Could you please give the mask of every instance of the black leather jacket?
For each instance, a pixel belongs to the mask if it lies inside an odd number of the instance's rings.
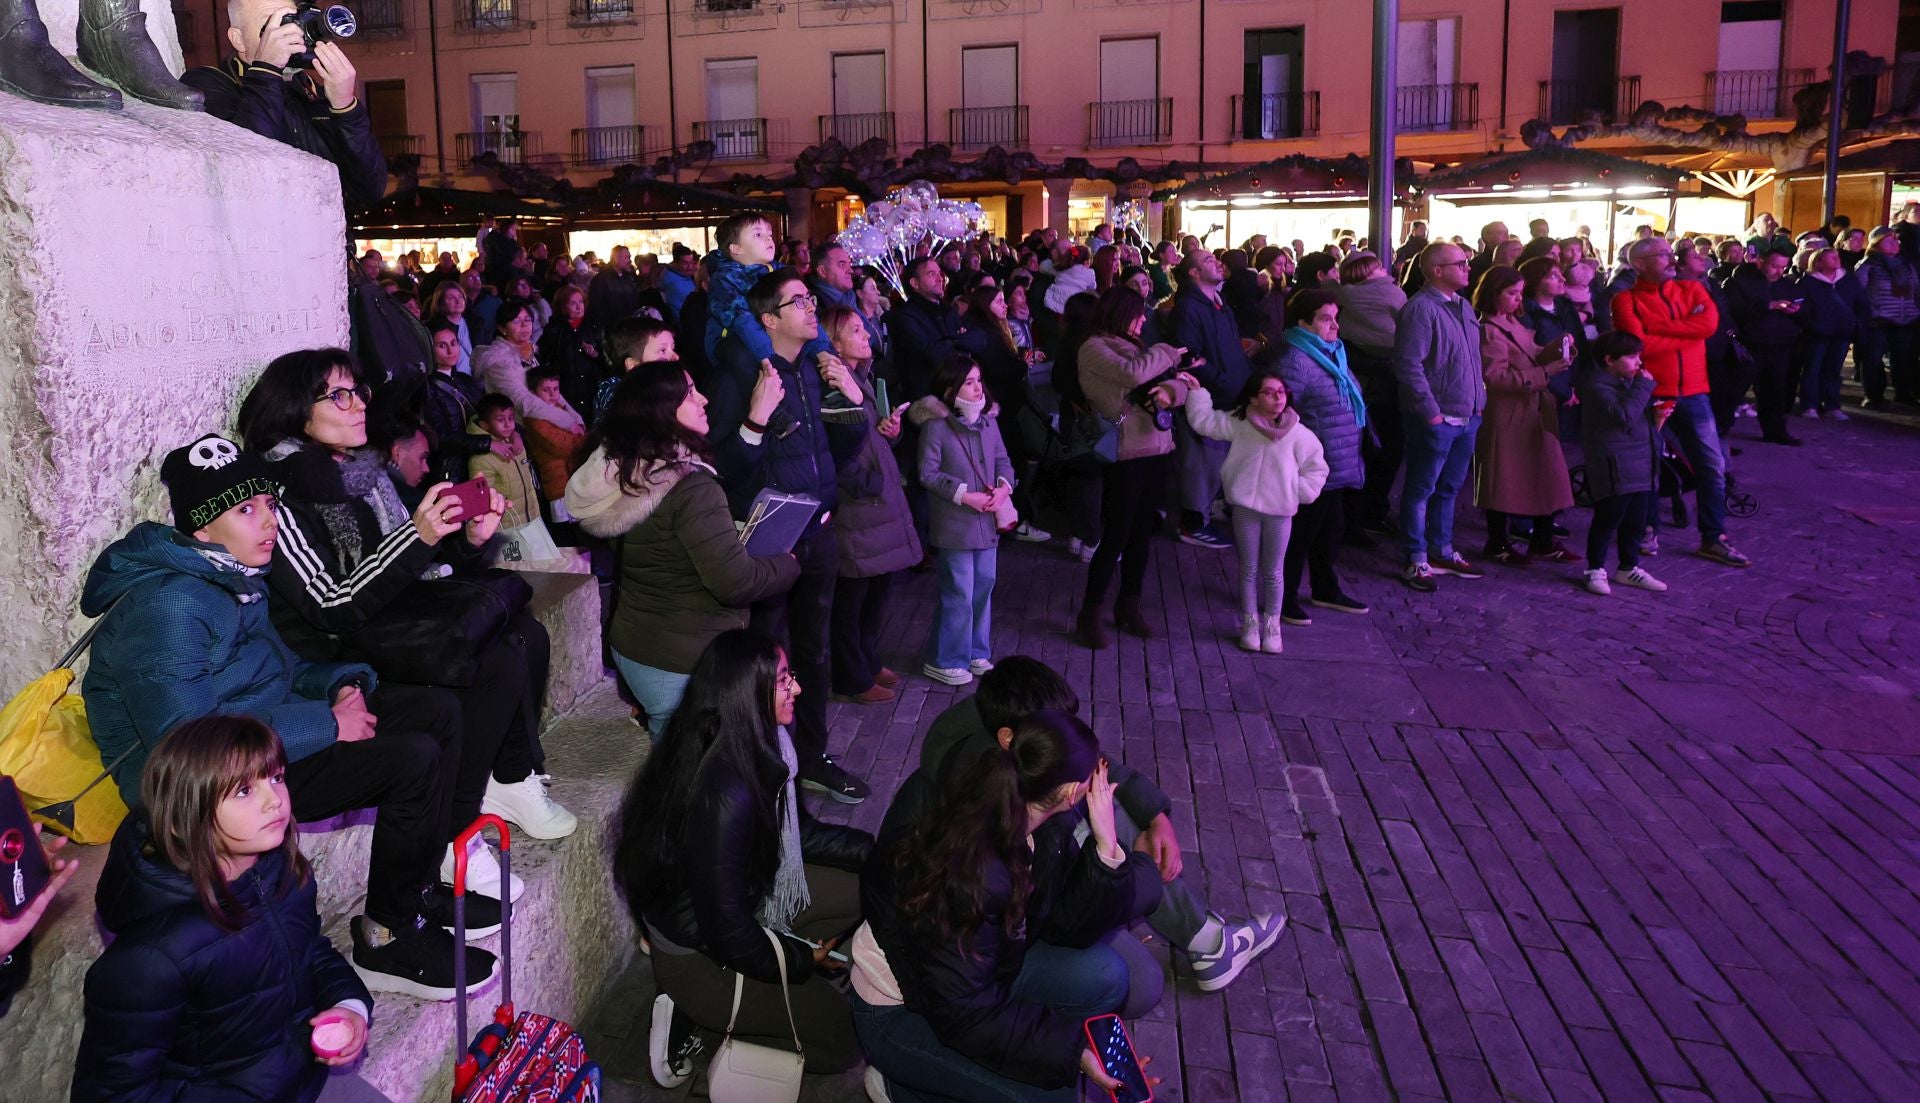
[[[308,96],[305,79],[283,80],[282,71],[264,63],[245,65],[237,58],[229,58],[223,67],[197,67],[184,73],[182,82],[204,93],[206,113],[322,158],[338,167],[346,210],[377,202],[385,193],[388,174],[386,160],[372,131],[366,105],[359,100],[343,111],[333,111],[325,99]]]
[[[718,756],[709,756],[695,778],[696,794],[680,832],[684,857],[677,889],[643,911],[647,924],[678,946],[699,951],[718,964],[765,983],[778,983],[780,976],[773,952],[757,919],[758,904],[771,886],[778,863],[778,844],[757,821],[753,806],[754,785]],[[800,819],[802,851],[806,862],[858,873],[873,847],[873,836],[862,830],[817,822],[802,805]],[[813,970],[812,949],[796,939],[788,938],[785,958],[788,983],[804,983]]]

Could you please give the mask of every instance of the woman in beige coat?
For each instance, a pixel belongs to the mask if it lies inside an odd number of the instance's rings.
[[[1474,292],[1474,305],[1481,318],[1481,350],[1488,401],[1475,443],[1475,503],[1486,512],[1489,535],[1484,557],[1516,567],[1535,559],[1570,563],[1578,558],[1553,539],[1552,515],[1573,505],[1567,467],[1557,434],[1558,416],[1555,396],[1548,389],[1549,378],[1571,368],[1564,342],[1540,348],[1521,316],[1524,282],[1519,271],[1499,265],[1489,269]],[[1533,518],[1533,530],[1525,550],[1509,542],[1509,523],[1513,516]]]

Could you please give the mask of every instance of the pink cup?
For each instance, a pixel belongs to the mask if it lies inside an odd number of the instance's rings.
[[[322,1014],[314,1027],[309,1043],[315,1054],[324,1059],[335,1058],[344,1053],[351,1043],[354,1032],[344,1013],[337,1010]]]

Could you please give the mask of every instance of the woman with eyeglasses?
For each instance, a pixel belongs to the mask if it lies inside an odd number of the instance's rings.
[[[846,955],[835,948],[861,922],[859,873],[873,846],[873,837],[862,830],[815,821],[797,795],[800,764],[791,733],[801,689],[784,650],[762,634],[735,628],[720,634],[700,655],[661,745],[646,760],[630,786],[619,817],[612,871],[638,927],[651,942],[652,969],[660,991],[653,1005],[648,1054],[654,1079],[670,1090],[690,1078],[705,1048],[695,1027],[718,1034],[727,1028],[738,982],[741,993],[733,1034],[739,1039],[792,1052],[796,1031],[808,1072],[835,1072],[849,1067],[861,1056],[848,1000],[831,976],[844,972]]]
[[[498,530],[505,500],[491,490],[487,512],[468,518],[443,482],[427,489],[420,508],[409,516],[390,477],[385,455],[368,446],[367,409],[371,396],[350,353],[338,348],[291,352],[272,361],[243,402],[238,425],[247,448],[264,456],[283,488],[279,509],[280,533],[269,574],[272,619],[288,645],[309,661],[330,661],[347,649],[363,656],[391,654],[370,637],[391,633],[395,616],[432,621],[442,602],[472,603],[476,592],[465,586],[435,590],[426,573],[462,575],[481,570],[485,546]],[[538,710],[545,693],[550,649],[547,632],[532,615],[521,608],[485,639],[446,638],[435,646],[473,648],[471,685],[442,688],[406,684],[393,658],[371,663],[382,680],[372,703],[377,716],[383,695],[455,713],[461,720],[452,818],[456,831],[485,811],[511,819],[534,838],[562,838],[575,830],[575,816],[548,798],[537,739]],[[477,838],[468,869],[477,891],[498,898],[503,891],[497,863]],[[450,880],[454,857],[450,847],[441,871]],[[367,650],[355,646],[363,628],[369,637]]]

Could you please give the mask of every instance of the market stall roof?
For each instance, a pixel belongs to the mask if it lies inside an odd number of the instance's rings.
[[[1897,179],[1920,178],[1920,142],[1912,139],[1897,139],[1882,144],[1842,153],[1838,161],[1838,172],[1842,174],[1882,173]],[[1780,174],[1784,178],[1802,178],[1823,176],[1825,171],[1824,156],[1820,156],[1812,165]]]
[[[742,211],[760,211],[785,217],[785,203],[773,198],[745,196],[726,191],[656,179],[621,178],[617,173],[594,190],[575,194],[569,225],[580,227],[608,225],[696,225],[715,221]]]
[[[400,189],[376,203],[362,207],[353,213],[350,221],[353,231],[422,230],[459,230],[470,233],[477,224],[487,218],[511,218],[537,224],[558,222],[568,213],[565,207],[553,201],[523,199],[511,194],[417,186]]]
[[[1352,153],[1341,159],[1316,158],[1302,154],[1291,154],[1266,163],[1155,192],[1152,199],[1192,201],[1264,199],[1284,203],[1365,200],[1368,188],[1370,161]],[[1405,199],[1414,176],[1412,161],[1403,158],[1396,161],[1396,199]]]
[[[1541,198],[1595,197],[1610,194],[1639,197],[1672,195],[1688,173],[1683,170],[1579,148],[1549,146],[1506,154],[1500,154],[1432,172],[1414,183],[1421,193],[1442,198],[1511,196],[1515,192],[1530,192]]]

